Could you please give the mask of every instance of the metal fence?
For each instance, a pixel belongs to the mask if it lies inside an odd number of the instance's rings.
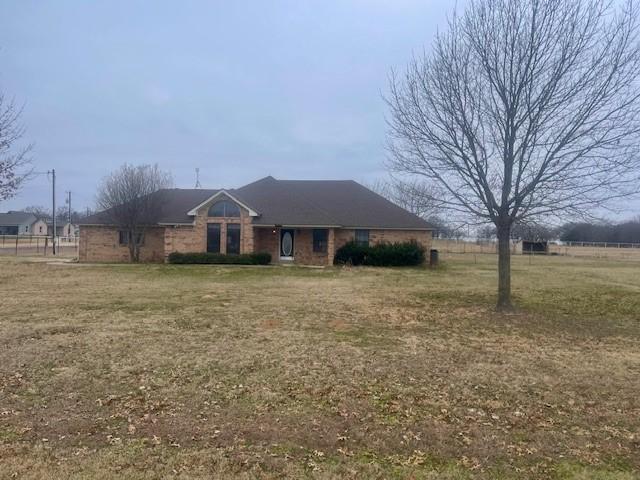
[[[48,236],[30,235],[0,235],[0,255],[26,256],[53,255],[53,243],[52,238]],[[72,256],[77,255],[78,247],[78,237],[56,237],[56,255]]]
[[[640,249],[640,243],[628,243],[606,242],[563,242],[559,244],[559,246],[570,247],[582,247],[605,248],[621,248]]]
[[[432,247],[443,253],[461,253],[484,254],[497,254],[497,242],[490,240],[478,240],[474,241],[459,239],[436,239],[434,238],[432,242]],[[518,247],[517,243],[512,243],[512,253],[519,253],[517,247]]]
[[[585,257],[636,260],[640,261],[640,243],[587,242],[547,242],[546,252],[535,252],[523,251],[523,243],[515,240],[512,244],[511,250],[513,254],[534,253],[538,255],[560,255],[578,257]],[[443,253],[462,254],[497,254],[497,245],[496,241],[451,239],[433,239],[432,247]]]

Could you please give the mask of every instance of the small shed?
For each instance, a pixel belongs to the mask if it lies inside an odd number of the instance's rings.
[[[548,254],[548,241],[528,240],[522,240],[522,254]]]

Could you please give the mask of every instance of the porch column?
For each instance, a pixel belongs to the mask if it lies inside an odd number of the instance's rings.
[[[327,251],[327,263],[329,266],[333,265],[333,262],[335,254],[335,228],[328,228]]]
[[[248,216],[243,217],[241,221],[241,253],[249,254],[254,253],[255,249],[255,236],[254,227],[252,223],[252,217]]]

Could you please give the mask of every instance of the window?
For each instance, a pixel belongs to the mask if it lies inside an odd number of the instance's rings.
[[[214,204],[209,208],[208,215],[210,217],[230,217],[235,218],[240,217],[240,210],[238,206],[234,203],[226,200],[222,200]]]
[[[129,243],[130,236],[128,231],[127,231],[122,230],[118,232],[119,234],[119,244],[122,245],[128,245]],[[136,244],[140,246],[141,245],[143,245],[144,241],[144,236],[142,232],[138,232],[136,235]]]
[[[207,226],[207,252],[212,253],[220,253],[220,237],[221,231],[220,224],[216,223],[208,223]]]
[[[369,230],[355,230],[355,240],[356,244],[361,245],[368,246],[369,244]]]
[[[240,254],[240,224],[227,224],[226,247],[226,254]]]
[[[327,253],[328,235],[328,229],[313,229],[313,252],[318,253]]]

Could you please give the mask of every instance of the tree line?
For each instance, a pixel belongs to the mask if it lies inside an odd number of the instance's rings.
[[[617,223],[609,221],[597,222],[569,222],[559,226],[535,224],[514,224],[511,235],[512,240],[544,241],[581,242],[606,243],[640,243],[640,216],[630,220]],[[479,229],[478,238],[492,240],[496,238],[496,229],[490,226]]]
[[[634,219],[617,224],[609,223],[590,223],[584,222],[567,224],[562,227],[559,238],[563,241],[568,242],[594,242],[617,243],[640,243],[640,215]]]

